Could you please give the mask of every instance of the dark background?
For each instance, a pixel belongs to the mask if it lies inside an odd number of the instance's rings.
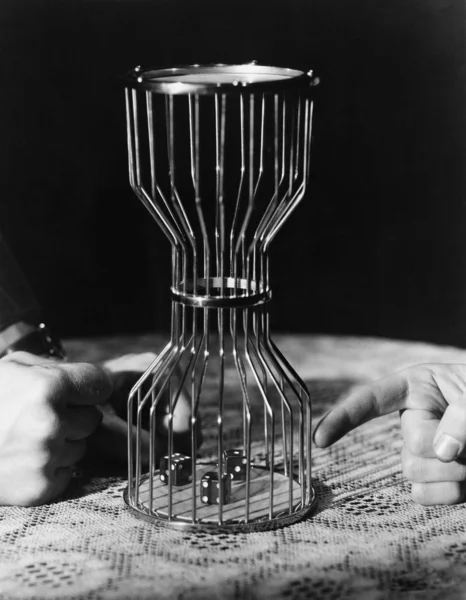
[[[168,327],[170,251],[162,235],[131,191],[128,184],[123,89],[118,77],[136,64],[171,66],[176,63],[257,61],[312,70],[322,79],[315,114],[311,183],[308,194],[275,241],[271,261],[273,283],[272,324],[275,330],[381,335],[466,345],[466,210],[464,182],[465,159],[465,3],[461,0],[299,0],[275,1],[101,0],[2,0],[0,14],[0,226],[44,308],[49,323],[63,336],[163,330]]]

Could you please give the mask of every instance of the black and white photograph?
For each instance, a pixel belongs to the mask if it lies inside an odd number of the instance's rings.
[[[0,17],[0,600],[464,600],[466,596],[466,11],[465,0],[216,0],[1,0]]]

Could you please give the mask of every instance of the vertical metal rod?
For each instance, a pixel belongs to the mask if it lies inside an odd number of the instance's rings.
[[[284,464],[287,465],[286,469],[290,471],[290,475],[288,483],[289,487],[289,510],[291,513],[293,498],[292,461],[292,454],[294,446],[293,425],[293,409],[284,392],[283,387],[280,383],[275,374],[281,372],[280,366],[273,355],[269,350],[265,328],[268,327],[268,312],[262,308],[260,321],[263,325],[264,329],[260,331],[259,336],[261,343],[258,347],[258,357],[270,379],[271,379],[280,398],[282,411],[286,409],[291,423],[290,430],[290,438],[289,442],[291,450],[290,456],[284,451],[288,444],[287,439],[287,432],[286,427],[283,431]],[[296,393],[290,381],[290,386],[296,396]],[[286,381],[286,373],[283,373],[283,377]],[[266,357],[264,356],[263,351],[265,351]]]
[[[141,437],[140,433],[141,425],[141,415],[140,411],[141,401],[141,395],[138,391],[138,404],[137,408],[136,429],[136,441],[135,439],[136,453],[135,459],[136,467],[135,471],[136,489],[136,505],[139,501],[139,490],[141,479]]]
[[[135,449],[135,495],[136,503],[139,503],[139,488],[141,481],[141,465],[142,461],[141,454],[141,435],[142,413],[149,397],[152,391],[152,387],[142,398],[141,387],[140,387],[145,380],[145,374],[139,381],[130,393],[130,400],[136,393],[138,398],[136,420]],[[163,369],[173,356],[173,355],[176,350],[177,349],[170,344],[165,348],[170,351],[164,352],[154,361],[153,366],[154,369]],[[129,423],[132,423],[133,415],[127,415],[130,419]],[[128,405],[132,404],[130,401]]]
[[[149,150],[149,156],[151,179],[151,196],[154,202],[156,197],[157,190],[156,177],[156,161],[155,154],[154,131],[153,102],[152,94],[150,92],[146,92],[146,99],[147,121],[148,128]]]
[[[170,195],[171,202],[181,225],[187,237],[192,253],[192,260],[196,263],[197,255],[194,233],[182,203],[180,199],[176,185],[175,143],[174,126],[174,97],[169,95],[166,99],[166,122],[167,134],[168,156],[169,167]],[[187,265],[188,259],[187,251],[181,255],[182,287],[183,293],[187,293],[188,289]]]
[[[224,383],[225,355],[224,324],[223,309],[217,309],[218,322],[219,342],[219,373],[218,392],[219,396],[218,401],[217,427],[218,435],[218,467],[219,489],[219,496],[218,519],[220,525],[223,521],[223,502],[224,484],[222,476],[224,472],[223,463],[223,454],[224,450],[223,431],[224,409]]]
[[[290,126],[290,133],[289,156],[289,162],[288,160],[289,168],[289,188],[288,197],[291,197],[293,193],[294,179],[295,151],[295,147],[296,131],[295,127],[296,121],[296,115],[295,111],[291,111],[290,118],[291,121]]]
[[[150,183],[150,196],[146,193],[147,197],[146,201],[149,201],[158,218],[169,231],[170,237],[176,243],[183,245],[183,236],[172,210],[165,196],[157,182],[157,166],[155,146],[155,125],[153,105],[153,98],[151,92],[146,92],[146,104],[149,151]],[[161,197],[163,204],[163,208],[157,201],[157,196]]]
[[[224,297],[224,282],[223,280],[225,272],[224,260],[225,246],[225,218],[224,195],[224,167],[225,145],[225,126],[226,104],[225,94],[215,94],[215,126],[216,164],[216,215],[215,230],[216,252],[216,267],[217,275],[220,279],[220,295]],[[219,99],[220,98],[221,105],[219,108]]]
[[[252,93],[249,99],[249,163],[248,174],[249,178],[248,183],[248,209],[246,226],[251,216],[254,204],[254,168],[255,140],[254,121],[255,113],[254,115],[255,98]],[[247,260],[246,267],[246,275],[248,286],[248,292],[251,292],[250,283],[251,283],[250,256],[248,252],[246,259]],[[247,230],[244,226],[243,234]]]
[[[201,379],[199,385],[199,390],[196,389],[196,374],[198,362],[204,345],[205,335],[201,336],[197,343],[197,325],[193,325],[193,352],[196,343],[197,345],[194,355],[194,361],[191,370],[191,448],[192,470],[192,521],[196,523],[197,517],[197,440],[198,418],[199,402],[205,374],[205,365],[201,372]],[[193,308],[193,323],[197,324],[197,309]],[[204,357],[204,366],[206,362],[206,357]]]
[[[192,96],[190,95],[188,101],[189,105],[190,127],[191,163],[191,172],[193,175],[196,211],[201,231],[203,246],[203,275],[205,283],[205,294],[210,295],[210,244],[202,206],[202,201],[200,191],[200,151],[199,128],[199,95],[194,96],[194,109]]]
[[[307,440],[307,446],[305,449],[304,430],[303,426],[305,415],[304,404],[311,408],[310,396],[304,383],[297,374],[270,338],[269,324],[267,315],[265,338],[272,357],[278,362],[287,381],[299,403],[299,418],[300,422],[299,437],[300,441],[299,446],[298,464],[299,472],[299,480],[301,484],[302,498],[304,498],[306,491],[306,480],[304,463],[306,458],[309,459],[310,455],[310,439]],[[291,378],[299,385],[299,393],[296,389],[295,385],[292,383]]]
[[[252,338],[257,345],[257,340],[251,336],[249,330],[245,330],[245,346],[246,356],[252,370],[255,379],[262,396],[263,401],[266,408],[266,413],[265,420],[270,419],[270,431],[267,436],[266,453],[266,467],[269,473],[269,519],[273,518],[274,494],[274,479],[275,457],[275,416],[268,397],[267,391],[260,379],[256,364],[262,366],[258,354],[258,347],[252,343]],[[254,361],[250,351],[254,353]],[[255,310],[261,310],[260,306]]]
[[[301,147],[300,143],[301,139],[300,130],[301,132],[301,119],[302,101],[302,97],[303,96],[299,95],[297,103],[296,129],[295,137],[296,141],[295,164],[294,180],[298,179],[299,174],[300,172],[299,168],[300,164],[299,163],[300,159]]]
[[[259,162],[257,179],[254,185],[254,200],[256,199],[259,189],[263,174],[264,166],[264,143],[265,121],[265,94],[262,94],[261,110],[260,115],[260,123],[259,154]],[[257,254],[257,245],[260,239],[258,235],[257,229],[252,235],[252,236],[248,252],[248,254],[252,255],[253,267],[252,274],[252,278],[255,282],[259,282],[262,277],[261,273],[257,271],[261,266],[260,258]]]
[[[173,103],[173,97],[169,96],[166,100],[166,125],[168,153],[169,178],[170,182],[170,197],[171,205],[176,209],[178,208],[176,204],[175,171],[174,148],[174,126]],[[180,266],[181,272],[181,280],[184,293],[187,292],[187,263],[186,251],[180,256],[181,262]],[[185,224],[181,218],[183,226]],[[179,217],[179,211],[177,211],[178,215]]]
[[[132,499],[134,495],[135,484],[134,477],[135,458],[134,455],[134,437],[133,428],[130,428],[129,430],[127,452],[128,450],[128,485],[129,497]],[[127,410],[127,422],[132,424],[133,420],[134,400],[134,393],[129,395]],[[135,393],[139,394],[139,390]]]
[[[196,206],[200,205],[200,191],[199,158],[199,99],[197,95],[195,98],[195,104],[193,109],[193,97],[189,93],[188,100],[188,105],[189,121],[191,174],[194,190],[194,195]],[[198,295],[198,261],[193,259],[193,287],[192,294]],[[205,244],[204,246],[204,263],[205,261]],[[196,243],[196,251],[195,255],[197,256],[197,240]]]
[[[281,415],[282,437],[283,450],[284,464],[284,475],[288,476],[289,474],[287,456],[288,458],[288,449],[286,427],[285,404],[281,401]],[[283,377],[280,377],[279,382],[280,388],[284,396],[285,395],[284,382]],[[289,477],[292,478],[292,472]],[[291,452],[293,449],[291,446]]]
[[[309,178],[310,161],[309,159],[310,149],[312,134],[313,112],[313,101],[308,98],[306,100],[306,106],[308,109],[308,115],[306,123],[306,139],[305,146],[306,150],[305,169],[305,181],[307,182]]]
[[[237,314],[237,309],[231,309],[230,314],[230,331],[233,343],[233,356],[239,379],[242,392],[242,403],[243,427],[242,446],[246,461],[246,476],[245,491],[246,495],[245,512],[245,521],[249,522],[250,502],[250,486],[251,464],[251,403],[249,397],[246,371],[238,349],[238,337]]]
[[[239,106],[240,132],[240,177],[238,189],[236,196],[236,201],[233,216],[230,234],[230,273],[234,280],[234,286],[232,291],[232,295],[237,295],[237,281],[238,271],[237,260],[239,249],[238,241],[235,243],[235,236],[239,217],[239,213],[243,191],[245,170],[245,155],[244,132],[244,98],[242,95],[239,100],[240,102]]]
[[[127,87],[125,90],[126,118],[127,132],[128,165],[129,179],[131,187],[134,188],[135,186],[135,177],[134,175],[135,163],[133,146],[132,123],[132,108],[131,101],[132,95]]]
[[[248,202],[247,207],[239,233],[237,247],[234,253],[237,253],[242,245],[243,255],[243,277],[248,281],[248,287],[245,293],[251,293],[250,280],[249,254],[244,255],[245,247],[245,235],[254,207],[254,94],[251,94],[249,98],[249,122],[248,126],[249,132],[249,141],[248,180]]]
[[[139,137],[138,118],[138,114],[137,95],[136,90],[132,90],[132,103],[133,113],[132,117],[133,121],[134,148],[135,168],[135,184],[139,187],[141,182],[140,169],[140,142]]]
[[[216,225],[215,229],[216,245],[216,257],[217,275],[220,279],[220,296],[224,296],[224,239],[225,235],[224,228],[223,183],[224,139],[225,117],[225,98],[222,94],[222,100],[221,114],[219,108],[219,96],[215,94],[216,154]],[[225,363],[224,316],[223,311],[220,307],[217,311],[219,342],[219,371],[217,428],[218,434],[218,481],[219,491],[218,521],[221,525],[223,521],[224,488],[223,473],[223,428],[224,406],[224,375]]]
[[[310,502],[310,495],[312,488],[311,474],[312,446],[312,418],[311,405],[309,399],[306,400],[302,391],[301,392],[301,400],[305,405],[306,409],[305,413],[306,423],[306,433],[305,450],[306,460],[305,479],[306,487],[305,501]]]
[[[156,445],[155,441],[156,425],[156,412],[151,409],[155,402],[155,390],[152,390],[151,395],[151,407],[149,421],[149,513],[153,515],[153,497],[154,493],[155,463],[155,457]]]

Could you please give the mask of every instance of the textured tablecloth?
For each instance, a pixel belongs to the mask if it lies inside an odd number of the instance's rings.
[[[36,508],[0,508],[0,599],[85,598],[91,599],[214,598],[311,598],[317,600],[345,598],[466,598],[466,506],[424,508],[413,503],[400,469],[399,455],[402,443],[397,415],[389,415],[362,426],[330,449],[313,451],[313,476],[318,496],[318,507],[309,519],[277,531],[241,534],[182,533],[152,525],[133,516],[121,497],[127,482],[119,475],[97,476],[90,470],[74,481],[64,500]],[[277,344],[307,383],[314,400],[314,413],[317,418],[355,381],[373,379],[399,368],[423,362],[466,362],[466,350],[415,343],[373,339],[299,336],[276,336]],[[97,340],[72,340],[65,344],[71,359],[99,361],[126,353],[161,349],[162,340],[149,335],[136,338],[116,338]]]

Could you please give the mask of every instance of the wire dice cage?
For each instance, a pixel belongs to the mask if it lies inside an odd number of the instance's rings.
[[[305,385],[271,339],[268,306],[271,295],[269,276],[269,245],[306,192],[309,169],[314,86],[316,82],[311,73],[250,63],[241,65],[198,65],[167,69],[134,69],[126,78],[126,102],[130,184],[136,194],[170,242],[172,250],[172,308],[170,341],[129,394],[128,407],[128,484],[124,497],[129,506],[145,519],[176,528],[239,531],[269,529],[293,523],[310,512],[316,500],[311,477],[311,401]],[[181,401],[190,403],[188,447],[178,452],[174,422]],[[200,415],[203,419],[204,442],[198,449]],[[142,444],[143,429],[149,432],[149,446]],[[165,449],[160,456],[159,447],[166,438]],[[136,428],[130,427],[135,414]],[[166,430],[160,433],[162,419]]]

